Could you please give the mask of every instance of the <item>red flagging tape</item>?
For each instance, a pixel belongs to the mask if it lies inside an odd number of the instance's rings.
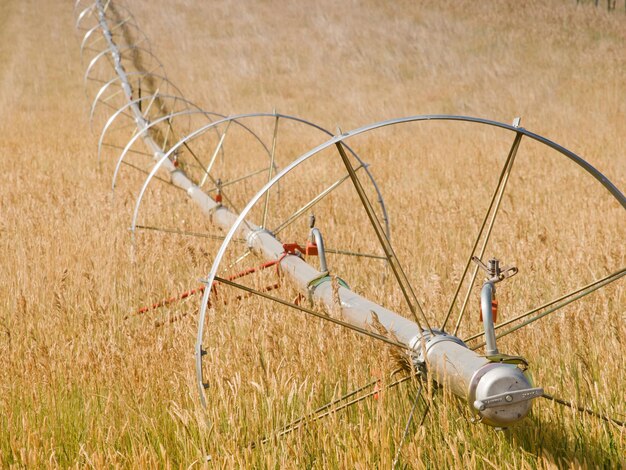
[[[143,307],[136,311],[134,315],[142,314],[166,306],[194,295],[204,293],[206,286],[203,285],[175,296],[162,300],[149,306]],[[249,268],[245,270],[230,276],[227,279],[231,281],[235,280],[276,265],[277,266],[288,253],[284,253],[281,257],[276,260],[266,262],[256,267]],[[216,283],[214,283],[212,288],[215,293],[216,291]],[[278,287],[277,285],[273,285],[271,290]]]

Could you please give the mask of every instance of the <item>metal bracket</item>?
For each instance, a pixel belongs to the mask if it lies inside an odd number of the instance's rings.
[[[517,267],[513,266],[506,266],[501,268],[499,264],[499,260],[495,258],[491,258],[488,262],[488,266],[476,256],[472,256],[472,261],[476,263],[479,267],[485,271],[489,277],[485,279],[485,282],[497,283],[514,276],[519,272]]]
[[[461,339],[442,330],[436,329],[432,329],[432,331],[425,330],[418,336],[412,339],[409,343],[409,345],[414,352],[414,365],[418,367],[426,365],[426,357],[430,349],[436,344],[443,341],[450,341],[467,348],[467,346]]]
[[[512,356],[500,353],[498,354],[485,356],[485,358],[494,363],[501,363],[505,364],[518,365],[523,372],[528,369],[529,365],[528,361],[524,358],[520,356]]]
[[[273,233],[271,231],[264,228],[259,228],[259,229],[252,231],[248,234],[246,238],[246,242],[248,249],[253,249],[255,246],[255,238],[262,234],[267,234],[273,237]],[[289,253],[292,254],[298,254],[296,253]]]
[[[311,293],[320,285],[325,282],[332,282],[332,277],[326,272],[319,276],[313,279],[308,283],[307,287],[310,293]],[[350,289],[349,285],[341,278],[337,277],[338,285],[347,289]]]

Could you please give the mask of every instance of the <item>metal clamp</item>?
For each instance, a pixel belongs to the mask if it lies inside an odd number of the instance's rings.
[[[273,236],[273,233],[271,231],[264,228],[259,228],[252,231],[248,234],[246,238],[246,242],[248,249],[253,250],[256,245],[255,239],[257,239],[260,235],[265,234],[270,235],[268,236]],[[219,206],[214,209],[215,210],[219,209],[222,206]],[[288,254],[299,254],[294,252]]]

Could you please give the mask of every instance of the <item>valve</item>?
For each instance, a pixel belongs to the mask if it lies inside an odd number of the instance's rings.
[[[500,261],[496,258],[492,258],[488,261],[488,265],[484,264],[477,256],[472,256],[472,261],[474,262],[490,276],[484,280],[486,282],[490,282],[494,284],[502,281],[505,279],[512,277],[518,273],[517,267],[513,266],[507,266],[500,269]]]

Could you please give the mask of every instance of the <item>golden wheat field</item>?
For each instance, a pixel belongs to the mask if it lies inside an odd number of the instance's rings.
[[[98,152],[101,129],[126,100],[115,82],[89,116],[95,93],[116,74],[108,57],[96,63],[85,81],[88,65],[105,43],[96,32],[81,56],[82,31],[75,29],[77,13],[89,3],[24,0],[0,0],[0,260],[0,467],[257,468],[613,468],[626,467],[626,427],[539,397],[527,419],[503,432],[472,421],[468,406],[431,381],[413,378],[387,389],[406,373],[406,356],[388,345],[266,299],[220,285],[210,305],[203,338],[206,409],[199,399],[194,359],[200,294],[141,314],[137,309],[199,287],[210,271],[224,233],[160,172],[142,198],[137,225],[171,230],[128,229],[151,158],[137,138],[111,190],[118,155],[137,130],[128,114],[111,126]],[[303,153],[327,141],[330,135],[299,121],[275,117],[276,113],[304,118],[335,134],[380,121],[413,115],[442,114],[474,116],[510,124],[518,116],[522,126],[577,153],[622,191],[626,190],[626,19],[622,3],[612,13],[591,3],[566,0],[480,2],[472,1],[400,1],[112,0],[111,21],[135,17],[116,31],[113,40],[141,42],[142,51],[122,51],[133,67],[168,75],[169,82],[145,80],[133,96],[160,92],[164,97],[143,102],[146,117],[181,112],[172,122],[153,128],[163,148],[220,116],[188,112],[194,105],[167,96],[182,96],[206,111],[228,115],[262,112],[269,114],[214,126],[175,153],[183,170],[198,179],[204,175],[194,161],[213,161],[212,172],[224,182],[224,204],[238,212],[267,181],[272,162],[278,172]],[[394,248],[430,324],[442,326],[516,132],[465,122],[417,121],[390,126],[347,138],[345,143],[365,162],[384,199]],[[622,269],[626,263],[626,219],[624,209],[601,183],[573,161],[537,141],[523,137],[483,259],[494,256],[519,268],[518,275],[498,285],[500,323]],[[499,340],[500,351],[527,358],[534,382],[549,394],[623,423],[626,419],[626,285],[622,278]],[[311,212],[324,237],[330,274],[346,281],[354,292],[409,317],[410,313],[359,200],[335,147],[330,145],[294,169],[250,210],[249,220],[272,229],[282,241],[306,244]],[[332,319],[342,313],[299,297],[297,286],[271,268],[239,280],[286,302],[298,301]],[[379,384],[379,393],[278,438],[271,433],[367,382]],[[224,278],[264,262],[236,239],[227,246],[219,271]],[[479,332],[480,273],[457,331],[463,340]],[[338,188],[291,222],[290,215],[338,180]],[[380,219],[383,213],[370,179],[360,167],[358,173]],[[469,283],[466,279],[446,329],[453,330]],[[414,421],[406,425],[418,390],[423,391]],[[208,234],[216,239],[182,235],[174,230]],[[346,256],[336,252],[369,253],[375,257]]]

